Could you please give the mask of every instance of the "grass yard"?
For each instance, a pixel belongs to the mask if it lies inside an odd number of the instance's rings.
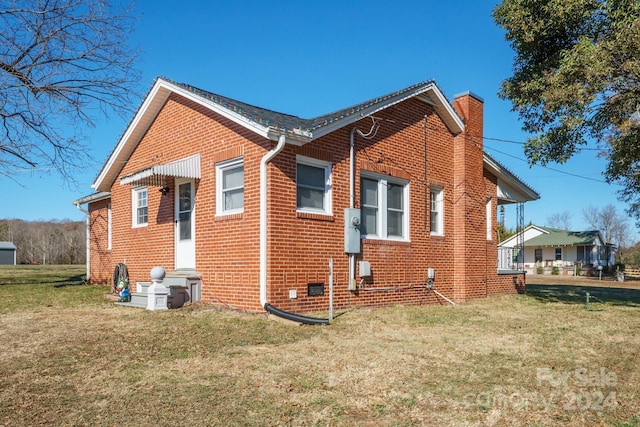
[[[358,309],[342,312],[330,326],[298,326],[267,320],[263,314],[241,313],[199,304],[161,313],[115,306],[104,298],[109,288],[82,285],[82,267],[18,266],[0,268],[0,426],[68,425],[81,426],[246,426],[330,426],[456,426],[465,425],[490,426],[640,426],[640,290],[624,302],[609,302],[604,294],[587,309],[581,294],[557,296],[560,291],[537,289],[536,294],[492,297],[460,305]]]

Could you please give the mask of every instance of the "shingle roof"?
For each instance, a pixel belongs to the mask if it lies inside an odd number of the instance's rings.
[[[600,234],[598,230],[582,231],[573,231],[557,229],[545,227],[537,227],[544,230],[548,233],[542,234],[524,242],[524,246],[562,246],[585,245],[592,245],[599,238]]]
[[[241,116],[250,121],[265,126],[273,126],[284,130],[293,129],[308,129],[310,120],[306,120],[293,115],[278,112],[249,104],[211,92],[203,90],[187,84],[174,81],[165,77],[161,78],[198,96],[213,102],[226,109]]]
[[[310,132],[360,112],[374,105],[383,103],[390,99],[403,94],[434,83],[433,81],[422,82],[388,94],[339,110],[312,118],[307,119],[259,107],[204,90],[163,77],[163,79],[171,83],[219,105],[253,122],[263,126],[272,126],[277,129],[288,130],[297,129],[303,131]]]

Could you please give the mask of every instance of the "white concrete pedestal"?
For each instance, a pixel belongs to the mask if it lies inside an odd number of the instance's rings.
[[[169,290],[162,284],[166,274],[164,268],[158,266],[151,269],[150,274],[152,280],[152,284],[147,291],[147,309],[153,311],[164,310],[168,310],[168,298]]]

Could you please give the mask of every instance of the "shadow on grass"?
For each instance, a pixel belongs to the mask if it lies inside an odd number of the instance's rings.
[[[541,301],[546,302],[558,302],[580,304],[584,304],[586,300],[586,294],[589,293],[591,302],[600,302],[614,305],[635,306],[640,306],[640,290],[636,289],[568,285],[538,284],[527,284],[525,289],[526,294],[532,296]]]
[[[80,275],[72,276],[72,277],[65,279],[55,281],[53,286],[54,288],[58,288],[68,286],[75,286],[84,285],[86,282],[86,275],[82,274]]]

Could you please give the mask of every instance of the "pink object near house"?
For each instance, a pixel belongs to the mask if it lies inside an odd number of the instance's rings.
[[[521,203],[539,198],[538,194],[483,151],[483,100],[468,92],[449,102],[434,82],[424,82],[321,117],[306,119],[261,108],[162,78],[157,80],[94,181],[96,193],[74,202],[88,205],[90,251],[89,272],[91,283],[110,283],[115,264],[126,263],[131,283],[148,282],[150,268],[161,265],[167,272],[164,285],[181,282],[189,301],[222,302],[238,308],[259,311],[270,305],[294,313],[328,310],[329,262],[333,259],[334,308],[444,302],[440,295],[458,303],[492,294],[513,292],[525,281],[523,272],[497,270],[497,209],[500,204]]]

